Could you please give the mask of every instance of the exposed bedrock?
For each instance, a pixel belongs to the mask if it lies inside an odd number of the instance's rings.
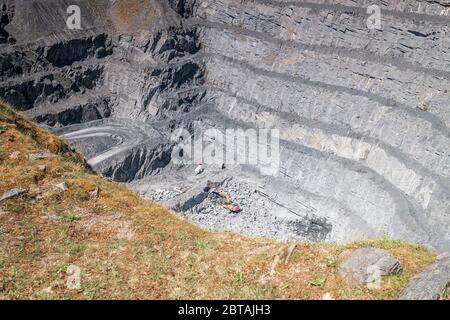
[[[65,24],[69,1],[0,1],[0,58],[0,95],[33,118],[49,127],[86,155],[92,167],[107,177],[125,183],[144,196],[164,204],[206,229],[238,232],[253,236],[265,236],[284,241],[299,240],[344,242],[384,236],[411,241],[443,251],[450,250],[450,101],[449,4],[445,1],[384,1],[378,4],[381,10],[381,29],[368,29],[367,7],[373,3],[367,0],[312,1],[280,0],[160,0],[76,1],[82,12],[82,30],[69,30]],[[270,164],[270,174],[257,163],[207,163],[202,159],[185,163],[175,160],[187,155],[186,140],[213,128],[224,134],[229,129],[240,129],[244,138],[249,130],[279,129],[279,160]],[[226,191],[243,211],[231,214],[206,186],[211,183]],[[202,136],[204,145],[230,149],[234,144],[206,135]],[[257,140],[258,148],[267,149],[269,141]],[[199,162],[203,162],[204,173],[194,173]],[[189,137],[179,135],[179,129],[187,130]],[[237,154],[250,151],[237,149]]]

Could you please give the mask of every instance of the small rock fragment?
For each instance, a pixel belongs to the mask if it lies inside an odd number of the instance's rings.
[[[348,254],[343,262],[339,267],[338,273],[342,277],[349,283],[352,285],[357,286],[365,284],[369,284],[371,287],[375,287],[371,284],[377,283],[383,275],[394,275],[402,272],[402,268],[400,264],[388,251],[375,248],[360,248]]]
[[[96,187],[95,190],[90,193],[90,198],[94,200],[98,199],[100,194],[100,188]]]
[[[322,298],[322,300],[336,300],[332,297],[331,293],[325,293]]]
[[[29,155],[29,159],[30,161],[34,161],[39,160],[52,158],[56,157],[56,155],[46,151],[43,152],[32,154]]]
[[[5,192],[0,199],[0,201],[2,201],[16,197],[21,195],[27,192],[28,190],[25,188],[15,188]]]
[[[179,187],[174,187],[174,191],[178,193],[178,194],[182,194],[183,193],[183,189]]]
[[[11,154],[9,157],[9,159],[13,160],[17,160],[19,158],[20,154],[20,152],[16,151],[12,153]]]
[[[48,220],[48,221],[52,223],[56,223],[61,221],[61,217],[57,216],[59,215],[53,214],[47,213],[49,214],[46,214],[43,218]]]
[[[289,260],[293,253],[297,245],[298,244],[291,244],[288,248],[287,250],[287,254],[284,262],[286,266],[288,264]]]
[[[69,265],[66,272],[68,276],[67,280],[66,285],[69,290],[77,290],[81,289],[81,270],[78,266],[74,265]]]
[[[280,256],[278,255],[276,255],[272,263],[270,272],[270,276],[274,276],[276,272],[276,267],[279,265],[280,261]]]
[[[195,173],[198,175],[204,172],[204,169],[202,165],[201,164],[195,169]]]
[[[55,188],[59,189],[63,191],[68,191],[68,189],[69,189],[67,184],[66,182],[62,182],[62,183],[55,185]]]
[[[47,167],[45,166],[47,165],[39,165],[38,168],[38,170],[42,172],[46,172]]]

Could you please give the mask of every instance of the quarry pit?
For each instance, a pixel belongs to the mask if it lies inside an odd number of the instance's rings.
[[[56,133],[87,158],[90,165],[106,178],[126,184],[142,196],[167,206],[180,216],[208,230],[233,232],[283,241],[321,241],[343,243],[386,236],[424,245],[439,251],[450,251],[450,95],[449,4],[444,1],[413,0],[405,1],[388,0],[381,3],[382,23],[380,30],[367,27],[369,1],[208,0],[161,0],[99,1],[2,0],[1,4],[0,45],[0,96],[21,111]],[[199,138],[204,149],[219,150],[232,148],[232,155],[245,155],[244,161],[211,156],[209,160],[191,157]],[[235,130],[237,138],[258,146],[256,154],[218,139],[230,130]],[[68,6],[75,4],[81,9],[81,30],[70,30],[66,23]],[[224,204],[220,193],[225,192],[240,209],[233,213]],[[272,156],[261,166],[261,149]],[[261,133],[261,129],[272,134],[269,140]],[[256,133],[256,143],[250,133]]]

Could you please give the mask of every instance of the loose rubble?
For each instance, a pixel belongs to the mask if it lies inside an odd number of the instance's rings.
[[[95,190],[90,193],[90,198],[94,200],[98,199],[100,195],[100,188],[98,187],[96,187]]]

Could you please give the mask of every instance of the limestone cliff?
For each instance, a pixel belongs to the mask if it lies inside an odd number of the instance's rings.
[[[0,29],[0,96],[55,131],[85,153],[95,169],[118,181],[130,183],[135,190],[174,208],[182,208],[187,218],[209,229],[233,231],[283,240],[348,241],[385,235],[421,243],[440,250],[450,250],[450,116],[448,87],[450,78],[449,19],[450,4],[445,1],[411,0],[365,1],[210,0],[56,1],[3,1]],[[192,167],[171,162],[174,148],[173,131],[183,127],[193,133],[196,129],[263,128],[280,129],[280,168],[276,175],[263,175],[252,165],[229,166],[225,169],[208,166],[204,175],[196,176]],[[215,205],[202,190],[208,180],[215,180],[242,205],[242,213],[234,215]],[[67,7],[75,1],[81,8],[82,30],[69,30],[66,25]],[[381,10],[381,29],[368,28],[367,6],[377,4]]]

